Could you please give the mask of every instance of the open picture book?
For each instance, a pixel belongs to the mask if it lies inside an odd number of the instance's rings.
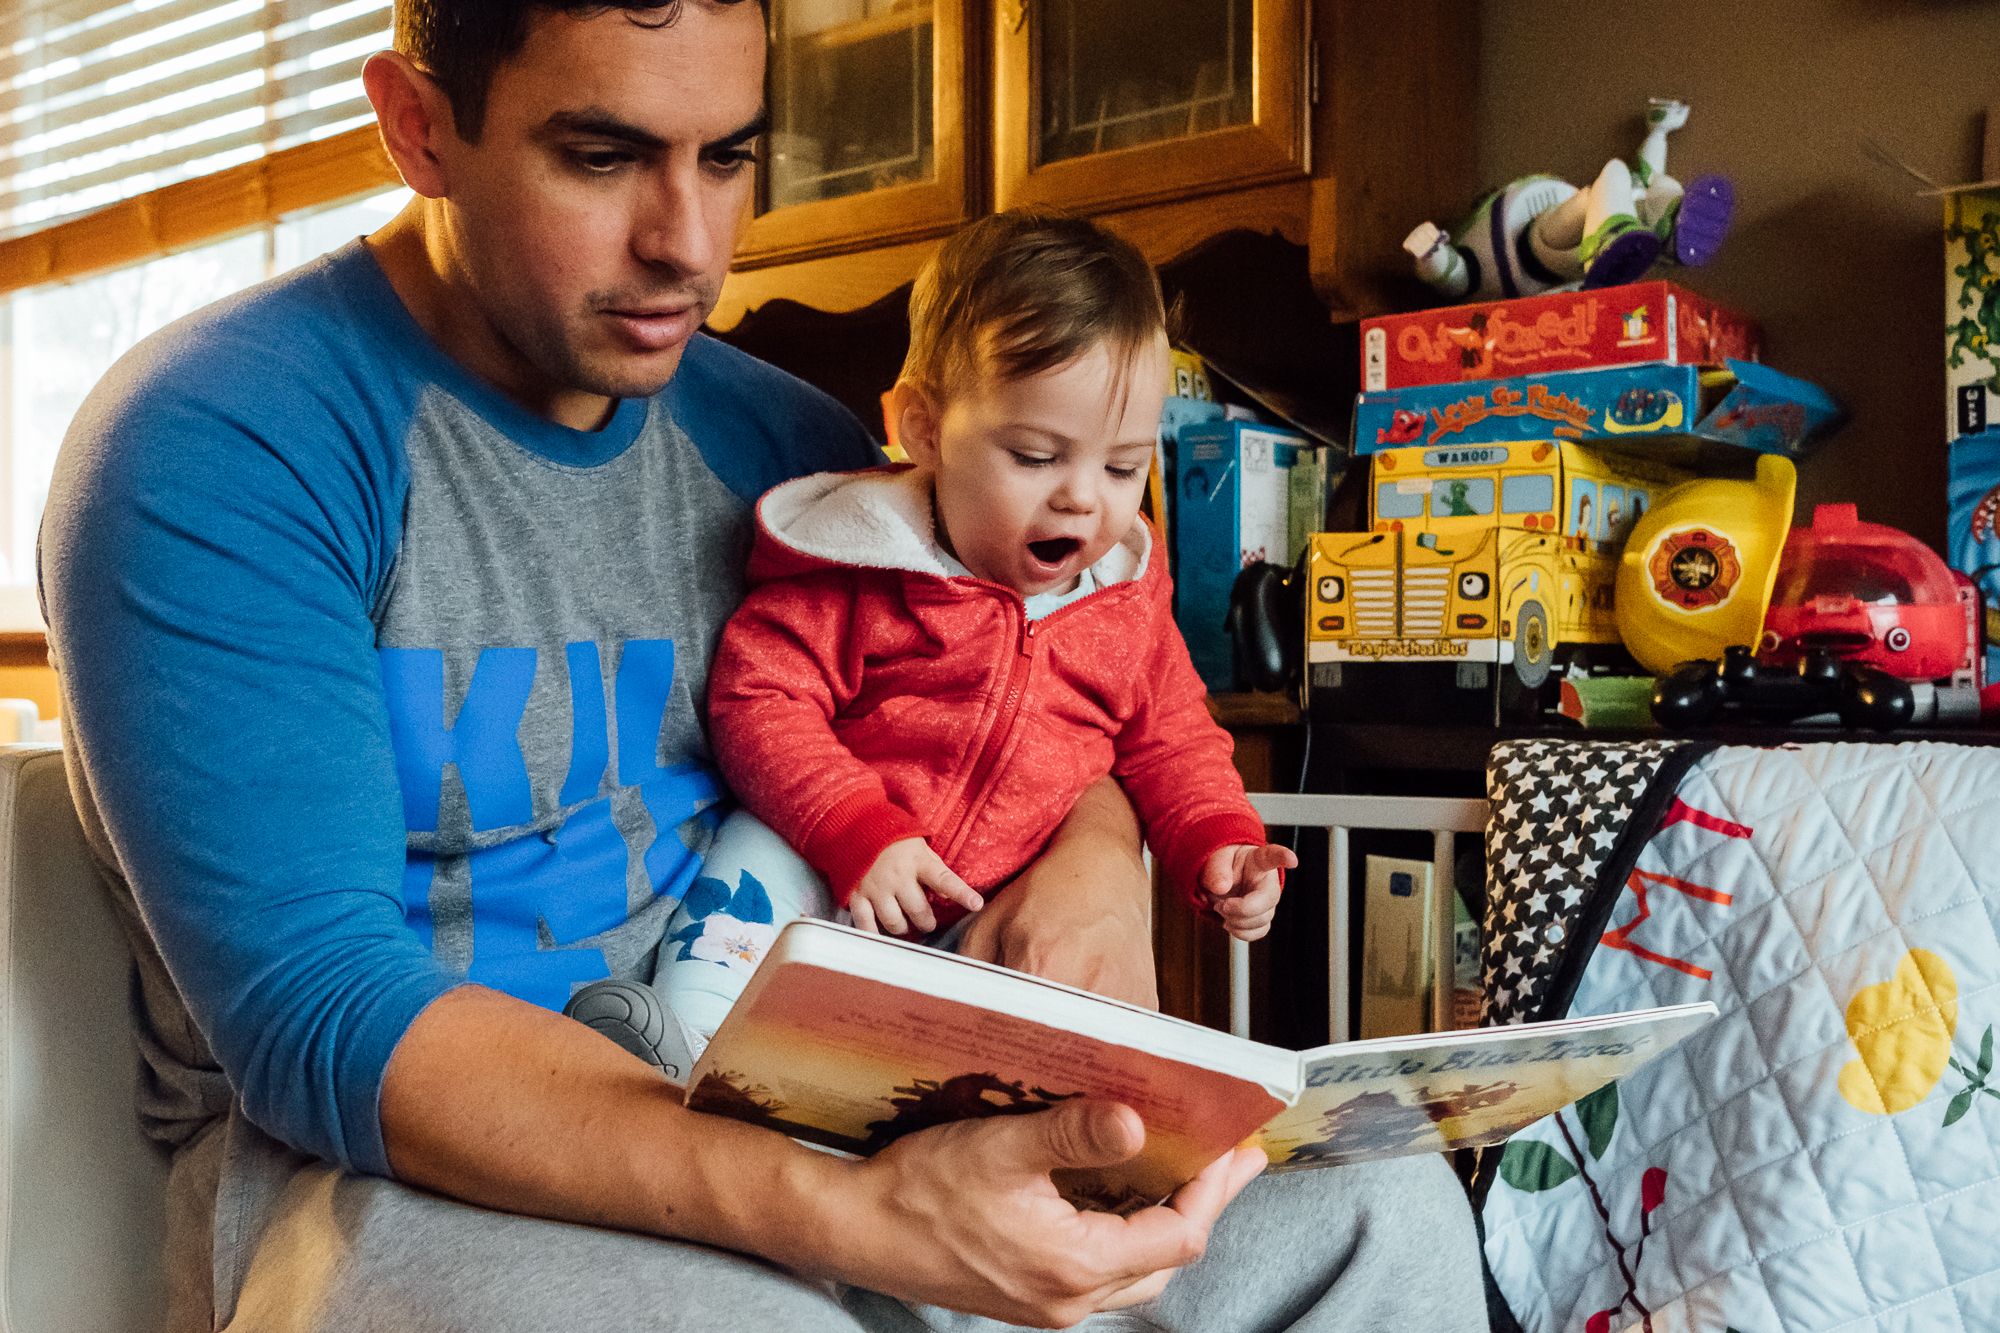
[[[807,1143],[865,1156],[916,1130],[961,1119],[1032,1113],[1077,1096],[1120,1101],[1146,1122],[1147,1144],[1138,1157],[1105,1169],[1055,1173],[1058,1188],[1075,1205],[1122,1213],[1156,1203],[1239,1143],[1260,1147],[1279,1171],[1492,1144],[1637,1068],[1716,1016],[1709,1002],[1584,1019],[1343,1043],[1298,1053],[1268,1046],[986,963],[818,920],[787,924],[690,1074],[687,1106],[768,1126]]]

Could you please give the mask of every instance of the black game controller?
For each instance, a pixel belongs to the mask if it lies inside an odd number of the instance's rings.
[[[1873,666],[1843,660],[1824,650],[1810,652],[1793,670],[1761,667],[1747,647],[1728,647],[1721,661],[1700,660],[1683,663],[1657,681],[1650,706],[1654,719],[1668,729],[1692,727],[1732,714],[1734,719],[1783,722],[1818,714],[1837,713],[1843,725],[1887,731],[1912,724],[1916,710],[1915,697],[1908,683]]]

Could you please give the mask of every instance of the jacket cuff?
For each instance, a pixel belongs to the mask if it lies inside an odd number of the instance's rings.
[[[1170,880],[1179,886],[1190,903],[1199,911],[1209,906],[1199,885],[1202,866],[1215,851],[1231,845],[1261,846],[1268,841],[1265,827],[1253,812],[1240,812],[1208,816],[1195,822],[1184,830],[1174,846],[1159,853]]]
[[[925,830],[910,814],[873,792],[861,791],[841,799],[819,821],[800,850],[809,864],[826,877],[837,907],[847,908],[852,892],[882,852],[893,843],[913,837],[925,837]]]

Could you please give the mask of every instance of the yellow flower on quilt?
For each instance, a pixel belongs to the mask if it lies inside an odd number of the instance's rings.
[[[1854,996],[1846,1010],[1846,1028],[1861,1058],[1844,1065],[1837,1080],[1840,1094],[1857,1109],[1872,1114],[1893,1114],[1917,1105],[1931,1092],[1947,1067],[1957,1016],[1957,981],[1946,961],[1926,949],[1911,949],[1902,957],[1891,980],[1865,987]]]

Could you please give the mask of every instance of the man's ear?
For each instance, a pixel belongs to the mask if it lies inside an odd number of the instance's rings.
[[[443,138],[457,138],[449,103],[435,81],[399,52],[383,51],[371,56],[362,70],[364,89],[375,110],[383,143],[405,184],[418,194],[432,199],[448,194],[448,173],[436,149]]]
[[[891,392],[891,413],[897,424],[897,441],[915,464],[934,471],[940,460],[941,406],[931,393],[913,381],[905,379],[898,381]]]

